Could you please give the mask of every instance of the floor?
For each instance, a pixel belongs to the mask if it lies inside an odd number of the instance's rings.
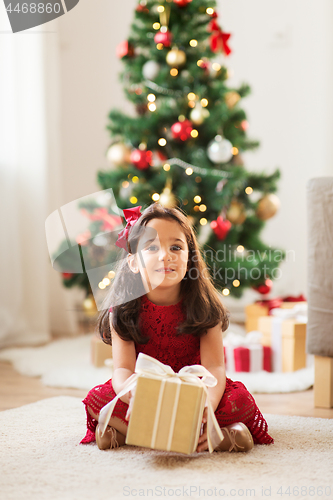
[[[27,404],[35,402],[42,399],[65,395],[82,398],[86,395],[87,391],[83,390],[46,387],[41,382],[39,378],[29,377],[21,375],[15,371],[10,363],[0,362],[0,411],[18,407]],[[313,390],[308,390],[303,392],[282,394],[255,394],[254,397],[262,413],[268,413],[286,415],[295,415],[307,417],[329,418],[333,418],[333,409],[313,408]]]

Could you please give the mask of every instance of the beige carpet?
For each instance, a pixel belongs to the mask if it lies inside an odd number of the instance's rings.
[[[0,413],[1,444],[0,449],[0,468],[1,472],[0,495],[1,500],[35,499],[55,500],[147,498],[233,498],[266,497],[283,500],[296,498],[327,499],[333,497],[333,421],[328,419],[266,415],[271,435],[275,438],[275,445],[257,446],[248,454],[224,453],[182,455],[126,446],[116,450],[100,451],[95,444],[83,445],[78,444],[85,432],[85,413],[80,399],[71,397],[56,397]]]

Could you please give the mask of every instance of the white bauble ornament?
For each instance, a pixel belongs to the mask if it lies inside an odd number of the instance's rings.
[[[130,196],[131,197],[133,190],[133,184],[128,182],[126,184],[121,186],[119,192],[119,197],[124,200],[129,200]]]
[[[200,125],[204,122],[205,118],[208,118],[210,113],[209,113],[208,109],[204,108],[200,105],[196,105],[192,110],[190,113],[190,120],[196,125]]]
[[[154,80],[158,74],[160,70],[160,65],[155,61],[152,60],[148,61],[144,64],[142,69],[142,73],[145,79],[152,80]]]
[[[130,163],[130,159],[131,149],[126,146],[125,144],[121,143],[116,143],[112,145],[111,145],[107,152],[107,159],[112,163],[110,164],[118,165],[122,165],[125,163]]]
[[[219,135],[218,135],[208,144],[207,153],[210,160],[214,163],[226,163],[231,159],[233,155],[232,150],[233,146],[232,146],[231,142]]]

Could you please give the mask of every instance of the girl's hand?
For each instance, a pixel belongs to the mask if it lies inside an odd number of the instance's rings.
[[[207,432],[207,419],[208,411],[207,406],[205,406],[203,414],[202,423],[203,425],[201,434],[198,441],[198,445],[196,450],[198,453],[203,451],[207,451],[209,448],[208,449]]]
[[[129,403],[127,412],[125,418],[126,421],[128,421],[130,417],[131,412],[133,407],[134,397],[134,391],[132,390],[128,392],[129,396]]]

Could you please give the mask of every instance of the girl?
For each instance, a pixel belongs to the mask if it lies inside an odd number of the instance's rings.
[[[201,363],[217,378],[217,386],[208,389],[208,394],[224,438],[215,451],[247,451],[253,448],[253,443],[264,444],[273,443],[267,425],[252,396],[241,382],[234,382],[226,377],[223,351],[222,334],[228,327],[228,314],[220,301],[202,257],[195,235],[186,216],[178,208],[166,208],[154,202],[141,215],[139,207],[123,211],[128,224],[120,234],[116,245],[124,248],[124,259],[120,262],[107,303],[113,306],[102,313],[99,322],[99,331],[105,343],[112,344],[114,365],[113,378],[107,382],[92,389],[84,400],[87,416],[87,433],[82,443],[96,442],[100,449],[114,448],[124,444],[134,394],[128,393],[118,400],[106,431],[102,438],[98,423],[98,416],[101,409],[121,391],[127,379],[134,373],[136,360],[139,352],[147,354],[170,366],[177,372],[184,366]],[[207,451],[207,407],[203,414],[203,429],[196,452]]]

